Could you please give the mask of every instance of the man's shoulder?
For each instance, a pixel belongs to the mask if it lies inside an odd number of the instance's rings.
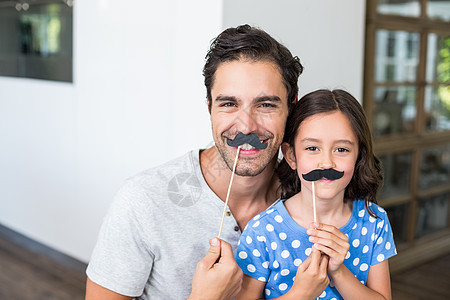
[[[163,181],[170,181],[174,176],[181,175],[187,173],[192,174],[196,174],[199,168],[199,159],[198,150],[192,150],[178,157],[166,162],[156,166],[152,167],[140,172],[133,176],[128,178],[127,182],[139,183],[147,183],[150,179],[153,183],[156,179],[158,182]]]
[[[202,180],[198,178],[201,174],[198,158],[198,150],[192,150],[179,157],[178,157],[160,165],[147,169],[137,174],[126,179],[119,190],[117,195],[120,199],[121,196],[128,198],[147,198],[151,196],[165,195],[172,185],[177,186],[179,182],[184,182],[187,180],[199,182]]]

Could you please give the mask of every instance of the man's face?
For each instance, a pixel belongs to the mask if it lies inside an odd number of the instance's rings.
[[[228,168],[232,169],[238,147],[227,146],[226,139],[234,139],[239,132],[246,134],[253,133],[264,143],[269,145],[264,149],[256,149],[252,147],[241,148],[235,173],[241,176],[255,176],[261,173],[277,154],[284,135],[285,124],[288,114],[287,91],[282,81],[282,77],[278,68],[274,63],[266,61],[252,61],[242,60],[223,63],[216,69],[214,83],[211,89],[211,120],[214,140],[217,148]]]

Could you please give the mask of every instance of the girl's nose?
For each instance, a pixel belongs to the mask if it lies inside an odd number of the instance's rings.
[[[334,168],[335,166],[335,164],[330,153],[323,153],[321,160],[319,164],[319,168],[321,169],[325,169]]]

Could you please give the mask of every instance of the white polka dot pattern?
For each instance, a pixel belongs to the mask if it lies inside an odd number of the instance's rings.
[[[272,242],[271,245],[272,250],[276,250],[278,246],[276,242]]]
[[[283,258],[286,258],[290,256],[290,254],[288,250],[283,250],[281,254],[282,259]]]
[[[363,235],[366,235],[367,233],[367,228],[365,227],[363,227],[361,231],[362,236]]]
[[[256,216],[250,221],[246,230],[242,233],[236,256],[236,261],[246,274],[266,284],[265,291],[265,297],[269,299],[281,296],[291,288],[298,268],[311,253],[313,244],[308,240],[309,236],[288,214],[281,200],[270,209]],[[371,217],[365,208],[363,201],[353,201],[353,215],[349,222],[340,229],[349,239],[350,248],[345,257],[344,263],[360,282],[366,282],[368,271],[371,265],[386,260],[396,253],[396,250],[386,212],[375,204],[372,204],[371,210],[377,213],[378,218]],[[340,299],[338,291],[331,283],[319,297],[321,299]]]
[[[283,276],[287,276],[290,272],[288,269],[284,269],[279,273]]]
[[[252,273],[256,271],[256,269],[254,265],[250,264],[248,265],[247,266],[248,271]]]

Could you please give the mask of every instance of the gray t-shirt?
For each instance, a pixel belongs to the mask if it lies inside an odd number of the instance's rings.
[[[199,151],[195,150],[161,166],[147,170],[129,179],[119,191],[105,219],[99,234],[99,237],[86,272],[91,281],[115,292],[140,299],[185,299],[190,295],[192,278],[198,261],[206,254],[209,248],[208,240],[217,236],[224,206],[224,202],[209,188],[201,172],[199,161]],[[233,216],[226,214],[221,238],[230,243],[235,251],[241,233]]]

